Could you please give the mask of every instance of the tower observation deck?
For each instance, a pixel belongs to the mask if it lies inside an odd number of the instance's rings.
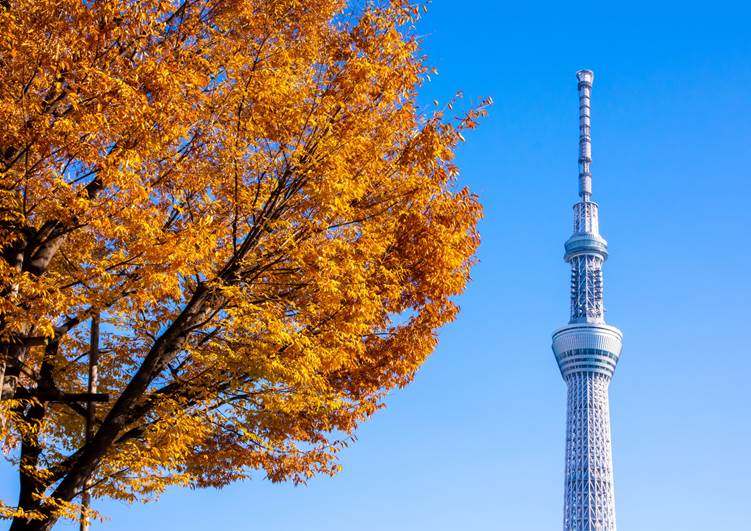
[[[563,378],[567,385],[567,411],[564,513],[563,531],[615,531],[616,527],[608,391],[609,384],[621,352],[622,334],[617,328],[607,325],[604,318],[602,266],[608,255],[606,240],[599,234],[598,205],[591,200],[592,193],[590,119],[590,100],[594,74],[588,70],[577,71],[579,98],[579,201],[574,206],[574,224],[572,236],[566,241],[564,259],[571,265],[570,319],[568,324],[554,332],[552,347]]]

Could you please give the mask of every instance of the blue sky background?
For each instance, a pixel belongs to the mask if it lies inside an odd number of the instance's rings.
[[[575,70],[594,69],[593,114],[594,197],[601,205],[601,230],[610,243],[610,259],[605,267],[607,319],[624,330],[624,353],[610,389],[619,529],[645,531],[751,530],[751,350],[748,339],[751,304],[751,46],[748,4],[723,2],[513,2],[436,0],[419,26],[427,55],[440,72],[424,90],[421,101],[447,100],[460,89],[468,103],[492,95],[490,115],[460,150],[461,180],[479,194],[485,207],[480,258],[457,321],[441,331],[441,344],[411,386],[392,395],[386,408],[358,431],[359,442],[342,454],[343,471],[337,478],[318,478],[305,487],[274,485],[261,479],[214,491],[171,490],[158,503],[132,506],[107,501],[96,504],[111,520],[93,527],[113,531],[140,529],[317,531],[450,530],[546,531],[560,528],[563,493],[565,388],[550,350],[550,332],[568,320],[568,268],[562,260],[563,243],[571,232],[571,206],[577,199],[577,103]],[[5,465],[0,472],[0,498],[15,496],[15,478]]]

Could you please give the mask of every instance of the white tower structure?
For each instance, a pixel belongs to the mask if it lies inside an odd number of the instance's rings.
[[[573,234],[565,244],[565,261],[571,265],[571,300],[569,324],[553,332],[552,347],[562,375],[568,387],[567,411],[564,516],[563,531],[616,531],[616,526],[608,392],[609,384],[621,352],[622,334],[617,328],[607,325],[604,318],[602,266],[607,257],[607,242],[598,232],[598,205],[590,200],[592,194],[590,120],[590,98],[594,75],[591,70],[577,71],[579,98],[579,202],[574,205],[574,221]]]

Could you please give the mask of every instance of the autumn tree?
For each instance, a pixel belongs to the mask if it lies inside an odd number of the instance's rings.
[[[478,242],[476,224],[481,212],[475,196],[455,184],[454,148],[484,110],[482,105],[456,118],[418,107],[415,96],[429,73],[413,28],[418,8],[401,0],[348,7],[346,0],[5,0],[0,3],[0,354],[2,438],[8,459],[18,468],[20,497],[0,505],[13,530],[49,530],[61,518],[77,518],[82,491],[129,501],[157,495],[169,485],[218,486],[259,473],[274,481],[303,482],[314,474],[337,472],[336,452],[348,443],[357,425],[379,408],[387,391],[406,384],[436,345],[436,329],[456,316],[451,298],[464,290]],[[87,392],[90,320],[101,321],[98,396]],[[84,426],[89,404],[98,402],[88,438]]]

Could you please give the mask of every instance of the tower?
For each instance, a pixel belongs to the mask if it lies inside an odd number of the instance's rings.
[[[590,98],[594,74],[588,70],[577,71],[579,98],[579,200],[574,206],[574,223],[573,234],[565,243],[565,261],[571,265],[571,298],[569,323],[553,333],[552,347],[563,378],[567,385],[567,406],[565,488],[563,529],[567,531],[615,531],[616,527],[608,391],[609,384],[621,352],[622,334],[617,328],[607,325],[604,318],[602,265],[607,258],[607,242],[599,235],[598,218],[598,204],[591,201],[592,192],[590,122]]]

